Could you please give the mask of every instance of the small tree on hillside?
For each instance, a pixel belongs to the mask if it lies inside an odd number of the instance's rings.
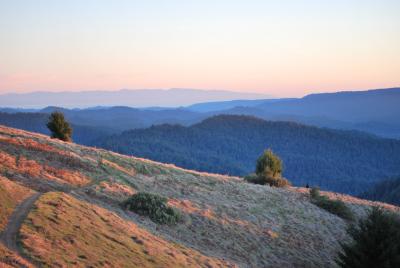
[[[282,166],[282,162],[280,158],[272,152],[273,151],[269,149],[264,151],[264,152],[258,159],[256,165],[256,173],[257,179],[252,181],[255,183],[262,184],[269,184],[270,186],[281,187],[285,186],[290,185],[289,181],[282,177],[282,173],[283,169]]]
[[[336,261],[340,267],[351,268],[400,267],[400,221],[399,216],[383,210],[379,208],[374,208],[367,217],[359,222],[358,226],[353,226],[349,228],[348,232],[352,239],[350,243],[341,245],[342,249]]]
[[[271,151],[273,150],[267,149],[269,150],[265,150],[263,154],[258,158],[256,165],[256,174],[260,176],[271,176],[275,177],[277,176],[281,176],[282,170],[282,162],[280,158]]]
[[[59,112],[53,112],[50,116],[47,125],[48,128],[51,132],[51,136],[52,138],[56,138],[65,141],[71,141],[72,131],[72,129],[70,125],[65,119],[63,113]]]

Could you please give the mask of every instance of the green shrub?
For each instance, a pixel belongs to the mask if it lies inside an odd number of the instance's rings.
[[[251,174],[243,178],[248,182],[256,184],[265,185],[267,184],[273,187],[283,187],[291,185],[289,181],[282,177],[282,162],[279,157],[274,154],[270,149],[264,151],[264,152],[258,159],[256,165],[256,173]]]
[[[325,196],[321,196],[318,188],[313,188],[310,190],[310,194],[312,202],[319,207],[346,220],[350,220],[350,221],[354,219],[354,217],[350,209],[347,207],[345,203],[340,200],[331,200],[327,197]]]
[[[253,174],[251,174],[244,177],[244,178],[247,182],[257,184],[263,185],[267,185],[267,184],[273,187],[281,187],[290,186],[291,184],[288,180],[282,177],[258,176],[260,175]]]
[[[320,196],[319,188],[315,187],[313,187],[312,189],[311,187],[310,194],[311,198],[314,199],[319,198]]]
[[[282,162],[280,158],[271,151],[273,150],[267,149],[269,150],[265,150],[263,154],[257,159],[256,168],[256,173],[258,176],[279,177],[281,176],[283,168],[282,167]]]
[[[140,215],[147,216],[153,221],[160,224],[176,224],[181,218],[181,214],[175,209],[167,205],[167,198],[155,194],[143,192],[138,193],[133,195],[127,200],[122,203],[123,207],[136,213]]]
[[[367,217],[359,222],[357,226],[352,225],[348,230],[348,233],[353,240],[346,244],[341,244],[341,249],[336,260],[337,264],[341,267],[348,268],[388,267],[400,267],[400,221],[399,216],[390,212],[386,212],[380,208],[373,208]]]
[[[291,184],[288,180],[282,177],[265,177],[264,180],[265,184],[268,184],[273,187],[283,187],[290,186]]]

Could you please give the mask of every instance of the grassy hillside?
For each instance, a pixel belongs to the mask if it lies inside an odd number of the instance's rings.
[[[21,229],[22,243],[29,256],[38,263],[51,266],[110,267],[195,267],[208,265],[214,267],[228,267],[228,263],[205,256],[194,250],[167,241],[153,235],[144,229],[131,222],[125,220],[106,209],[84,202],[62,193],[56,192],[46,193],[36,204],[36,208],[29,214],[25,225]]]
[[[8,219],[15,207],[24,199],[31,195],[32,191],[28,188],[22,186],[12,181],[11,181],[4,177],[0,176],[0,233],[4,228]]]
[[[18,238],[19,252],[7,253],[45,267],[63,266],[94,267],[191,267],[334,267],[334,259],[339,248],[339,242],[347,241],[346,227],[351,223],[312,204],[307,189],[291,187],[280,189],[246,183],[241,178],[196,172],[143,159],[125,156],[107,151],[54,140],[42,135],[4,127],[0,127],[0,175],[33,190],[38,191],[41,195],[23,221]],[[123,209],[119,204],[136,192],[148,192],[166,197],[169,204],[182,214],[182,220],[175,225],[163,225],[155,223],[147,217]],[[357,219],[364,216],[371,206],[380,205],[398,212],[398,207],[362,200],[339,194],[322,193],[330,198],[343,200]]]
[[[0,267],[5,268],[21,267],[28,268],[33,268],[34,266],[19,256],[14,252],[11,251],[7,249],[4,245],[0,244]]]
[[[394,176],[400,174],[400,141],[380,138],[360,132],[325,129],[287,122],[275,122],[262,120],[254,117],[244,116],[225,115],[209,118],[198,124],[188,127],[177,125],[162,125],[145,129],[128,131],[99,141],[97,146],[125,154],[148,158],[158,161],[175,164],[182,167],[204,171],[235,175],[245,175],[254,171],[255,161],[266,148],[270,148],[282,158],[284,165],[284,175],[290,179],[295,185],[302,186],[307,184],[316,185],[328,190],[347,193],[360,193],[384,176]]]

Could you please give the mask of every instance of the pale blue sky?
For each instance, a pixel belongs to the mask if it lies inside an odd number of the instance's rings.
[[[344,89],[359,89],[398,86],[400,74],[400,1],[388,0],[334,0],[283,0],[277,1],[233,0],[145,0],[141,1],[115,0],[34,0],[0,0],[0,92],[22,92],[40,90],[90,90],[97,89],[114,90],[122,88],[164,88],[179,87],[261,92],[278,96],[299,96],[314,91],[334,91]]]

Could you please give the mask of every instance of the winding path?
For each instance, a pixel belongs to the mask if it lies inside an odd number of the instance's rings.
[[[35,193],[24,200],[16,207],[15,207],[13,212],[9,218],[7,225],[3,231],[0,235],[0,241],[9,249],[13,251],[18,253],[23,259],[23,255],[20,248],[18,246],[18,235],[22,224],[32,208],[33,208],[35,201],[44,193]]]

